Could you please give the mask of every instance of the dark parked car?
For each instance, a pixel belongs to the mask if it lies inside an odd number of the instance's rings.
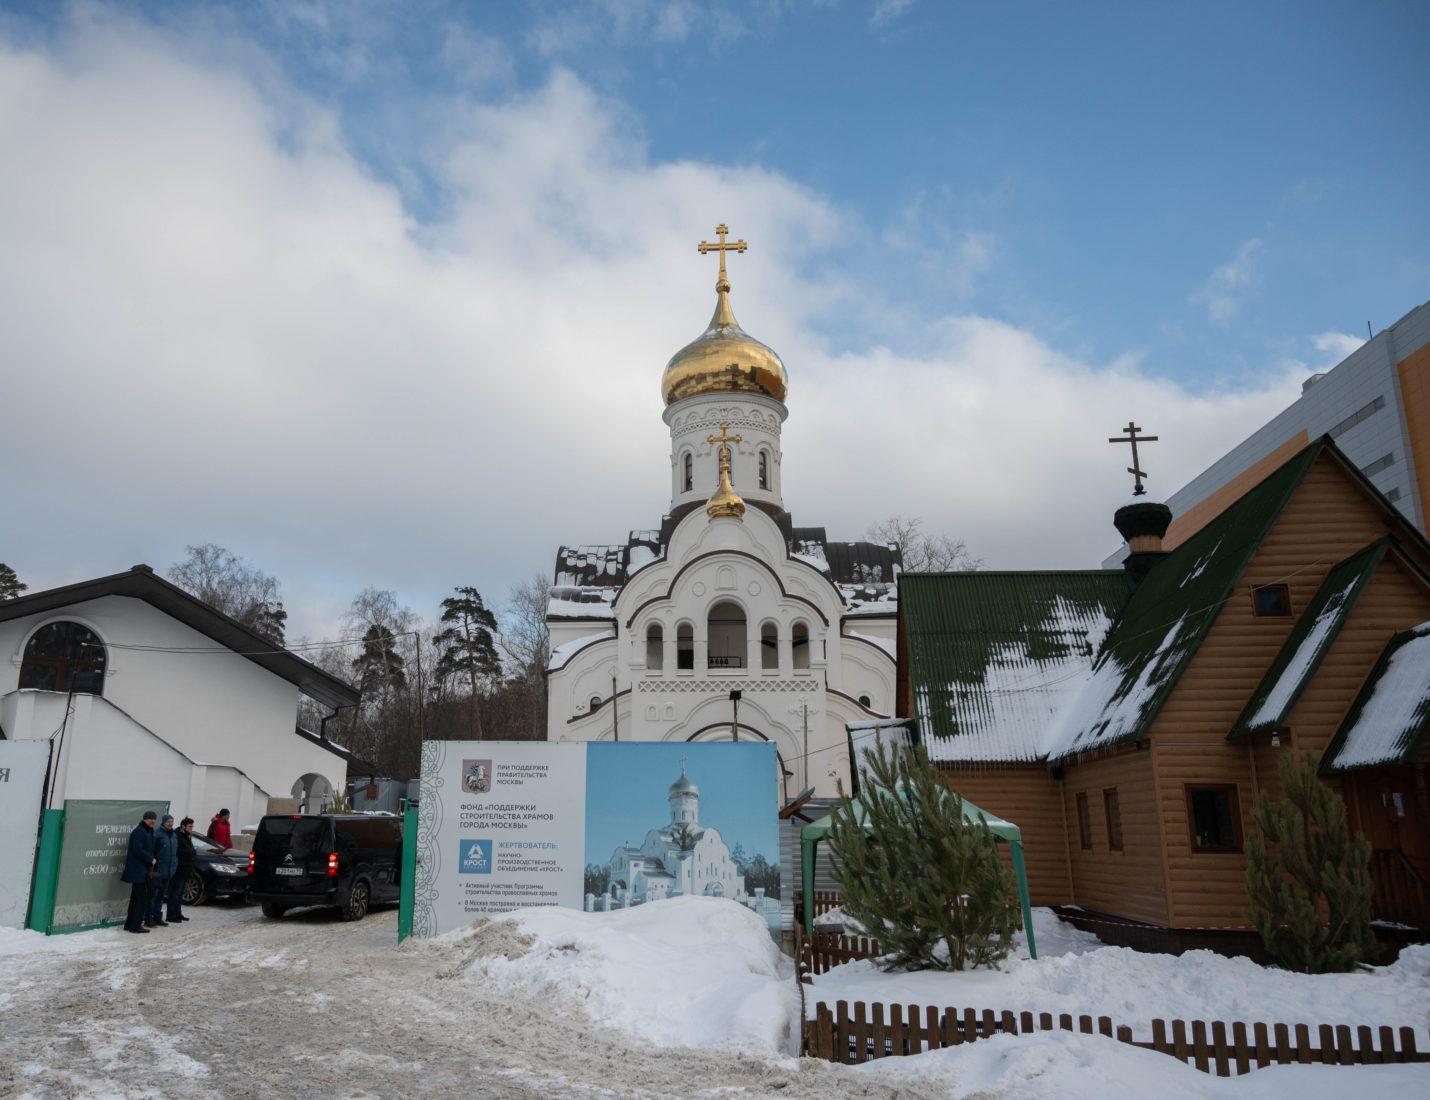
[[[261,819],[249,859],[250,898],[261,902],[265,917],[279,918],[289,909],[301,906],[336,906],[345,920],[361,920],[371,904],[399,901],[402,858],[402,819],[389,816],[351,814],[347,815],[269,815]]]
[[[212,898],[242,896],[247,892],[249,875],[247,857],[242,854],[235,854],[201,835],[195,833],[192,837],[195,853],[195,865],[187,883],[182,900],[184,906],[194,906]]]

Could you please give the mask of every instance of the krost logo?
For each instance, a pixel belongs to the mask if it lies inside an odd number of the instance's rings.
[[[492,759],[464,759],[462,766],[462,788],[466,793],[481,794],[488,793],[491,789],[493,773]]]
[[[460,843],[459,874],[490,874],[492,870],[492,841],[488,839],[462,839]]]

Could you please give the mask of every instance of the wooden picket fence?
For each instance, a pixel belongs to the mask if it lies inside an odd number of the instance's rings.
[[[804,1054],[809,1057],[849,1064],[949,1047],[999,1034],[1022,1034],[1055,1030],[1100,1035],[1138,1047],[1167,1054],[1202,1071],[1225,1077],[1273,1064],[1370,1064],[1430,1061],[1430,1054],[1418,1051],[1414,1028],[1319,1025],[1314,1038],[1309,1025],[1255,1024],[1173,1020],[1152,1020],[1152,1041],[1134,1041],[1131,1027],[1114,1025],[1109,1017],[1100,1017],[1004,1012],[881,1004],[839,1001],[832,1010],[823,1002],[816,1004],[814,1017],[804,1022]]]
[[[853,960],[877,957],[883,953],[877,940],[866,937],[852,937],[817,931],[808,937],[804,935],[801,927],[796,925],[796,949],[797,973],[802,983],[810,984],[812,975],[825,973],[833,967]]]

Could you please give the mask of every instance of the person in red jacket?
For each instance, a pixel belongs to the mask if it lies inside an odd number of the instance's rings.
[[[230,812],[227,808],[223,808],[211,820],[208,832],[209,838],[215,843],[220,845],[226,849],[232,847],[231,839]]]

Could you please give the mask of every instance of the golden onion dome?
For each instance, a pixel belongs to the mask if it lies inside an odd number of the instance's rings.
[[[736,321],[729,303],[729,285],[724,279],[722,254],[721,282],[717,286],[717,305],[707,330],[670,359],[663,373],[661,387],[666,405],[692,396],[734,393],[761,394],[783,402],[788,390],[787,374],[780,358],[773,350],[744,332]]]

